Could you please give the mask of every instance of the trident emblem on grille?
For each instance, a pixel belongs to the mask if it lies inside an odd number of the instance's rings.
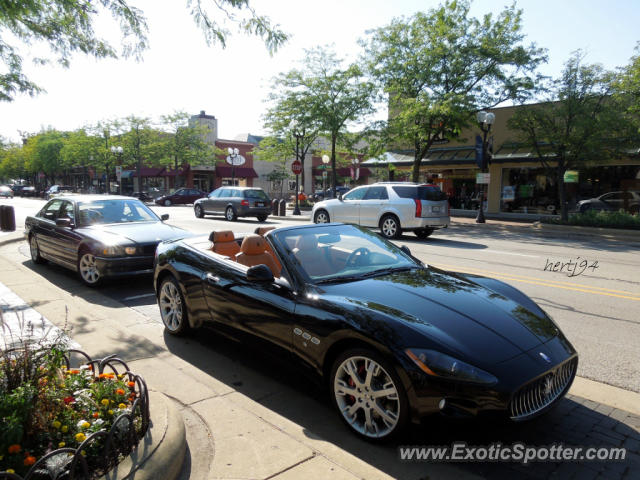
[[[553,388],[553,377],[550,375],[545,378],[544,385],[543,393],[545,397],[546,398],[550,396],[552,392]]]

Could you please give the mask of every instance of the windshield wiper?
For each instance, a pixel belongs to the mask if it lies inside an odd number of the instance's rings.
[[[361,280],[366,277],[362,275],[350,275],[348,276],[342,276],[319,280],[314,282],[316,284],[320,284],[337,283],[353,281]]]
[[[358,275],[354,275],[342,276],[319,280],[313,283],[319,284],[336,283],[361,280],[367,278],[371,278],[376,276],[387,275],[387,274],[400,272],[409,271],[420,267],[416,265],[415,266],[411,266],[407,266],[390,268],[381,270],[376,270],[369,272],[363,273]]]

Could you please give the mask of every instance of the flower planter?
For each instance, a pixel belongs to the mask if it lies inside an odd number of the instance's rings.
[[[139,441],[149,429],[149,394],[143,378],[130,371],[126,363],[113,355],[94,361],[84,352],[72,349],[65,351],[51,350],[48,355],[44,349],[17,348],[4,352],[0,362],[0,394],[6,393],[2,405],[6,406],[27,388],[34,391],[32,413],[24,427],[11,424],[11,417],[4,418],[0,410],[0,426],[0,480],[72,479],[93,479],[105,474],[136,448]],[[25,368],[26,386],[11,390],[5,387],[14,379],[8,377],[18,368]],[[83,365],[77,368],[71,368],[71,355],[81,357]],[[11,436],[22,433],[21,443],[11,443]],[[25,361],[20,355],[32,360],[45,360],[45,363]]]

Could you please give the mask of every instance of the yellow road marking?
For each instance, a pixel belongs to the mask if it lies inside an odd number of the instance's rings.
[[[626,293],[628,295],[621,295],[604,291],[597,291],[597,287],[579,286],[583,288],[578,288],[566,285],[579,285],[570,283],[562,284],[555,282],[549,282],[531,277],[507,274],[479,269],[462,269],[458,266],[438,264],[432,264],[433,266],[463,273],[480,274],[491,274],[492,277],[499,279],[515,281],[530,284],[563,289],[619,298],[623,298],[638,301],[640,301],[640,297],[632,296],[632,292],[627,292],[612,290],[614,292]]]

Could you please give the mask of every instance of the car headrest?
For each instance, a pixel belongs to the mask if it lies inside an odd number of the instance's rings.
[[[296,248],[299,250],[313,250],[317,248],[318,244],[317,237],[312,234],[310,235],[302,235],[297,239],[296,244]]]
[[[256,255],[263,254],[266,249],[266,243],[265,239],[261,236],[256,234],[250,234],[244,238],[242,244],[240,248],[241,253],[248,255]]]
[[[232,231],[212,231],[209,237],[209,240],[214,243],[219,242],[229,242],[234,241],[235,237]]]
[[[256,234],[263,236],[268,232],[276,228],[273,226],[267,226],[265,227],[257,227],[254,232]]]

